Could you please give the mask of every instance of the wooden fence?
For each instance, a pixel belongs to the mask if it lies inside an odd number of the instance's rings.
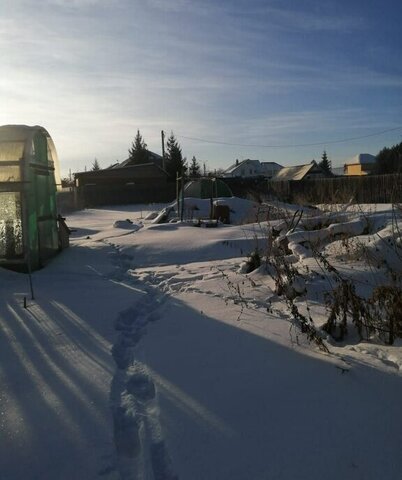
[[[164,184],[140,185],[86,185],[78,188],[74,187],[68,190],[66,189],[62,192],[58,192],[57,199],[58,210],[61,215],[78,209],[98,207],[98,206],[149,203],[163,203],[173,201],[176,197],[176,187],[174,183],[162,183]]]
[[[402,202],[402,174],[392,174],[388,175],[365,176],[351,177],[345,176],[341,177],[309,179],[300,181],[287,181],[277,182],[269,181],[267,185],[267,191],[268,195],[274,196],[283,201],[302,203],[345,203],[349,202],[356,203],[397,203]]]
[[[222,179],[232,190],[234,196],[260,201],[277,199],[281,201],[305,204],[334,203],[402,203],[402,174],[392,174],[374,176],[321,178],[296,181],[287,181],[275,182],[261,178],[257,179]],[[88,185],[58,194],[59,213],[64,213],[74,209],[110,205],[137,203],[156,203],[173,201],[176,195],[174,182],[169,184],[138,185],[134,186],[126,185],[119,186],[101,185]]]

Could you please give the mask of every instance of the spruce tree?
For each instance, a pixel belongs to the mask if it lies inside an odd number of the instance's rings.
[[[97,171],[100,170],[100,166],[98,161],[96,157],[93,162],[91,170],[93,171]]]
[[[197,160],[195,156],[193,156],[189,168],[189,177],[200,177],[201,175],[201,167]]]
[[[137,130],[137,133],[131,148],[129,150],[129,163],[133,165],[143,164],[148,162],[148,156],[147,145],[144,141],[141,135],[139,130]]]
[[[324,150],[322,155],[321,160],[318,165],[322,168],[323,171],[329,175],[333,174],[332,173],[331,167],[331,163],[329,159],[328,158],[326,151]]]
[[[175,179],[177,173],[181,174],[185,174],[187,168],[186,163],[186,159],[182,155],[182,151],[180,146],[177,140],[172,132],[167,141],[166,152],[166,157],[165,168],[171,179]]]

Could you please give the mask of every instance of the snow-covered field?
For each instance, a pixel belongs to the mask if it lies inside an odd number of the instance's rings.
[[[360,296],[368,295],[375,285],[386,282],[390,271],[398,275],[401,260],[400,211],[366,205],[360,211],[344,205],[329,213],[289,206],[267,208],[274,221],[241,224],[241,220],[264,216],[254,205],[236,200],[231,213],[239,224],[199,229],[188,223],[155,224],[145,218],[149,210],[159,210],[162,206],[138,206],[80,211],[66,218],[73,230],[70,247],[43,269],[33,274],[34,300],[30,300],[28,276],[0,269],[0,480],[22,479],[231,480],[401,479],[402,468],[402,364],[401,339],[388,346],[375,334],[360,342],[351,324],[347,338],[339,344],[319,329],[329,316],[324,304],[326,293],[336,286],[336,274],[352,282]],[[273,241],[286,247],[286,261],[297,273],[288,286],[293,292],[290,305],[278,291],[271,267],[264,265],[247,274],[244,261],[252,250],[265,251],[273,226],[277,236]],[[300,331],[290,311],[291,305],[312,319],[329,353],[323,352]],[[333,273],[317,260],[317,251],[336,269]],[[286,222],[280,219],[282,208],[286,208]],[[26,295],[29,308],[22,307]]]

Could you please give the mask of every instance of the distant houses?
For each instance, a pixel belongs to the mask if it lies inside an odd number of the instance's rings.
[[[310,163],[296,166],[284,167],[276,162],[263,162],[256,160],[247,159],[239,162],[237,159],[236,162],[222,173],[222,178],[240,178],[244,179],[261,178],[276,181],[299,180],[310,178],[327,177],[328,175],[314,160]]]
[[[116,163],[107,168],[75,173],[76,196],[82,205],[89,206],[122,203],[133,203],[171,201],[176,195],[176,184],[170,181],[169,176],[164,167],[163,157],[151,151],[147,151],[147,163],[135,164],[129,159],[120,163]],[[281,188],[303,189],[303,180],[331,178],[353,176],[365,176],[375,171],[376,157],[370,154],[364,153],[355,156],[347,162],[341,169],[328,171],[314,160],[306,164],[284,167],[276,162],[268,162],[252,159],[238,160],[219,175],[230,187],[234,195],[262,193],[267,190],[267,179],[269,188],[279,192]]]
[[[236,162],[222,173],[222,177],[227,178],[253,178],[258,177],[271,178],[275,176],[283,167],[275,162],[263,162],[256,160],[247,159],[242,161],[236,160]]]
[[[318,163],[313,160],[311,163],[297,166],[284,167],[276,173],[276,175],[271,179],[275,181],[300,180],[315,178],[322,178],[334,176],[359,176],[368,175],[374,172],[377,161],[376,156],[366,153],[361,153],[356,155],[349,160],[341,167],[332,168],[331,171],[332,175],[328,175],[328,173],[324,171]]]

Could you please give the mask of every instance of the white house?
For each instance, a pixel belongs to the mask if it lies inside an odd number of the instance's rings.
[[[230,167],[223,172],[222,176],[231,178],[238,177],[244,178],[257,177],[262,177],[271,178],[276,175],[277,172],[283,168],[282,166],[275,162],[261,162],[258,160],[247,159],[242,161],[236,160],[235,164]]]

